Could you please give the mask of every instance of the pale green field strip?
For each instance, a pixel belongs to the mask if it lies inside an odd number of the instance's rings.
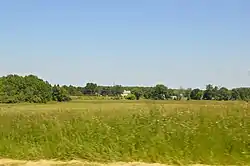
[[[0,159],[0,166],[169,166],[182,165],[182,164],[181,163],[173,165],[169,165],[156,163],[152,163],[134,162],[122,162],[106,163],[106,164],[94,162],[78,161],[80,160],[64,161],[48,160],[30,161],[20,160],[4,159]],[[211,165],[195,164],[192,164],[188,165],[183,165],[184,166],[209,166]],[[215,166],[223,166],[221,165],[212,165]],[[229,166],[233,166],[235,165],[231,165]]]

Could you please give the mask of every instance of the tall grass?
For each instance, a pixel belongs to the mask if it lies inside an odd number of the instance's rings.
[[[49,105],[6,105],[0,106],[0,157],[19,159],[74,159],[78,158],[90,161],[98,161],[102,162],[111,161],[138,161],[151,162],[189,164],[195,163],[210,164],[250,164],[250,109],[248,105],[243,103],[229,103],[224,102],[216,103],[182,103],[162,103],[158,104],[138,103],[102,103],[98,104],[84,103],[57,104]]]

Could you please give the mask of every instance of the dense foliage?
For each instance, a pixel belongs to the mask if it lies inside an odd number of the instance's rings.
[[[189,89],[178,88],[180,89],[171,89],[162,84],[159,84],[153,87],[127,87],[119,85],[109,86],[101,86],[94,83],[87,83],[84,87],[66,86],[52,85],[36,76],[32,75],[24,76],[12,75],[8,75],[0,78],[0,103],[13,103],[24,102],[41,103],[45,103],[49,101],[59,101],[59,102],[71,100],[70,96],[80,96],[84,95],[91,96],[110,96],[114,99],[119,99],[124,90],[131,91],[132,94],[125,98],[130,100],[133,99],[139,100],[140,98],[156,100],[163,100],[170,99],[179,100],[183,99],[202,100],[243,100],[247,101],[250,100],[250,88],[243,87],[235,88],[230,90],[224,87],[220,87],[209,84],[207,85],[205,91],[198,88],[193,89],[187,88]]]
[[[32,75],[24,76],[13,75],[9,75],[0,78],[0,103],[17,103],[22,102],[41,103],[45,103],[52,100],[57,101],[66,101],[70,100],[68,93],[68,92],[59,86],[55,87],[58,89],[56,89],[50,85],[47,81],[44,81],[36,76]]]
[[[129,87],[117,85],[113,86],[100,86],[94,83],[87,83],[85,87],[81,87],[67,86],[63,86],[68,92],[71,96],[88,95],[94,95],[99,96],[97,95],[108,96],[118,96],[122,94],[124,90],[129,90],[133,94],[134,94],[137,100],[141,98],[156,100],[174,99],[177,100],[185,99],[190,100],[188,99],[195,100],[226,100],[224,101],[231,100],[246,100],[246,101],[250,100],[250,88],[243,87],[231,89],[227,89],[226,87],[222,87],[214,86],[210,84],[207,85],[205,90],[197,88],[193,89],[190,88],[186,89],[181,88],[177,89],[171,89],[165,86],[166,85],[159,84],[153,87]]]

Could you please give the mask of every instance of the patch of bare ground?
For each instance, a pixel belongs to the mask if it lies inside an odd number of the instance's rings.
[[[48,160],[30,161],[21,160],[5,159],[0,159],[0,166],[171,166],[169,165],[162,164],[156,163],[151,163],[133,162],[118,162],[105,164],[101,163],[89,162],[74,160],[65,162],[65,161]],[[188,166],[209,166],[207,165],[198,164],[195,164],[191,165]]]

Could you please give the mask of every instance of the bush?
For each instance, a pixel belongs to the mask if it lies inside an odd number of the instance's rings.
[[[127,94],[129,95],[125,96],[125,99],[130,100],[136,100],[136,96],[133,94]]]

